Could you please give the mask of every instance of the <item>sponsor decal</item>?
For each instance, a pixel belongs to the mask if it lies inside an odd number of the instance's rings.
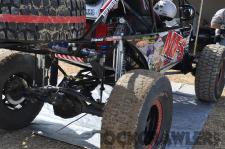
[[[118,4],[119,0],[108,0],[103,6],[101,9],[102,12],[101,15],[102,16],[105,18],[111,10],[112,9]]]
[[[167,36],[166,41],[163,52],[164,55],[167,60],[168,61],[172,61],[170,60],[177,61],[181,61],[183,58],[184,54],[184,50],[187,44],[187,41],[179,34],[175,32],[169,32]]]
[[[136,41],[136,46],[143,54],[145,56],[151,70],[154,70],[159,71],[163,64],[163,59],[162,52],[164,44],[164,43],[161,36],[157,35],[148,37],[141,38],[141,39]]]
[[[95,9],[86,9],[86,15],[91,16],[95,16],[96,12],[95,14]]]
[[[178,62],[182,61],[184,55],[184,51],[187,45],[187,41],[181,35],[174,31],[172,32],[164,32],[160,34],[152,36],[148,36],[133,40],[132,42],[142,53],[145,57],[148,63],[151,70],[160,71],[162,68],[171,64],[172,65]]]

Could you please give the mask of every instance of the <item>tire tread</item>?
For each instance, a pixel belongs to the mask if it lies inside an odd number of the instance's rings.
[[[85,31],[85,23],[73,24],[40,24],[18,23],[6,23],[0,22],[0,40],[27,41],[45,41],[62,40],[77,39],[81,38]],[[48,16],[85,16],[85,0],[28,0],[30,1],[24,0],[2,0],[0,3],[0,14],[28,15],[35,15],[39,16],[43,15]]]
[[[103,135],[101,141],[101,149],[107,149],[111,148],[122,149],[124,148],[129,149],[134,149],[134,141],[129,144],[123,145],[115,141],[112,145],[108,145],[104,143],[104,135],[107,131],[111,132],[115,135],[117,135],[121,132],[128,132],[134,135],[137,128],[140,110],[145,102],[145,99],[151,89],[156,83],[160,79],[165,79],[168,83],[171,89],[169,80],[165,77],[156,72],[151,72],[148,70],[135,70],[128,73],[121,77],[114,88],[108,101],[105,108],[103,116],[102,125],[102,133]],[[170,95],[169,95],[172,99],[172,90]],[[172,106],[171,109],[172,111]]]
[[[201,53],[200,57],[198,61],[196,72],[195,83],[195,89],[197,98],[202,101],[211,102],[215,102],[219,99],[216,98],[215,91],[215,83],[216,77],[219,72],[219,66],[223,57],[224,56],[222,56],[225,50],[225,47],[220,45],[216,45],[212,44],[205,47],[203,51]]]

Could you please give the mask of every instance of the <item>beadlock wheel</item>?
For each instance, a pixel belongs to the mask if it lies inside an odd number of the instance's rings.
[[[26,80],[18,76],[14,75],[7,80],[2,91],[2,101],[9,109],[14,110],[19,110],[23,108],[23,107],[26,103],[26,97],[23,96],[23,90],[28,87],[28,84]]]
[[[33,121],[40,111],[42,109],[43,103],[36,100],[24,97],[24,90],[28,87],[32,87],[34,80],[35,80],[37,86],[41,86],[42,78],[42,70],[38,69],[35,71],[36,66],[35,65],[35,57],[29,54],[7,51],[8,50],[1,50],[4,51],[0,56],[0,70],[1,74],[0,81],[0,98],[1,96],[0,103],[0,129],[15,130],[23,128],[29,125]]]
[[[172,108],[173,104],[172,91],[170,83],[168,79],[164,76],[156,72],[151,72],[148,70],[134,70],[129,72],[121,77],[116,84],[107,103],[103,114],[101,140],[101,149],[107,149],[111,148],[122,149],[126,148],[133,149],[157,149],[164,148],[167,142],[169,135],[169,131],[171,126],[172,116]]]

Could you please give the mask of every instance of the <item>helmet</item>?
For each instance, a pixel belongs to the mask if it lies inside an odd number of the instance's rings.
[[[173,0],[161,0],[157,2],[153,8],[156,14],[161,17],[166,19],[167,20],[172,20],[174,17],[175,19],[175,17],[177,13],[177,9],[176,5],[171,1]]]

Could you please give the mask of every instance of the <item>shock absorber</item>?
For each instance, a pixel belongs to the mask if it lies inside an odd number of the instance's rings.
[[[125,57],[124,59],[125,54],[124,47],[123,39],[122,38],[118,41],[117,46],[117,47],[115,51],[115,60],[114,64],[115,68],[115,81],[116,81],[126,72],[125,65],[126,67]],[[126,28],[126,23],[125,25],[126,21],[123,19],[125,18],[120,18],[119,21],[120,24],[118,25],[114,34],[116,36],[124,36]]]
[[[116,55],[115,70],[115,81],[116,81],[125,73],[124,62],[125,61],[124,56],[124,46],[122,38],[121,41],[120,39],[117,45],[116,51]]]

